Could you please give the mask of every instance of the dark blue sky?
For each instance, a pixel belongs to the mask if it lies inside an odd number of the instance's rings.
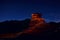
[[[44,18],[45,18],[46,21],[60,21],[60,1],[58,0],[0,0],[0,21],[11,20],[19,20],[23,19],[30,18],[32,13],[35,12],[41,12],[42,13]]]

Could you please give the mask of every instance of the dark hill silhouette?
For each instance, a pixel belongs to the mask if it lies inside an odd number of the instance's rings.
[[[25,19],[27,20],[19,21],[17,20],[13,21],[15,20],[8,21],[0,22],[0,34],[3,33],[9,33],[14,32],[12,33],[17,32],[19,32],[28,27],[28,26],[30,19]]]
[[[56,39],[54,38],[60,39],[59,36],[60,38],[60,22],[58,23],[54,22],[50,22],[46,24],[48,24],[47,28],[48,27],[47,31],[43,32],[44,33],[39,33],[39,34],[34,36],[32,35],[27,34],[23,34],[20,36],[19,36],[16,38],[14,39],[22,39],[25,38],[23,39],[28,40],[30,37],[30,40],[33,39],[43,39],[43,40],[48,38],[51,39]],[[29,25],[30,19],[25,19],[27,20],[20,21],[14,20],[16,21],[10,21],[0,22],[0,34],[11,33],[21,32],[23,30],[29,27]],[[57,36],[57,37],[56,38],[56,36]]]

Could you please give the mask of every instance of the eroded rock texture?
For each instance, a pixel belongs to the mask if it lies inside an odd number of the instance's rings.
[[[31,34],[41,32],[45,30],[44,27],[45,29],[46,24],[44,18],[41,17],[43,16],[39,13],[33,13],[31,19],[29,26],[29,28],[25,30],[24,31],[23,33]]]

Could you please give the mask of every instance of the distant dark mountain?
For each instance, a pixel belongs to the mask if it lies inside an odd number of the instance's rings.
[[[53,39],[51,40],[53,40],[57,38],[58,40],[60,36],[60,22],[58,23],[54,22],[50,22],[46,24],[48,24],[47,28],[48,27],[47,31],[42,33],[38,33],[40,34],[34,36],[32,35],[24,34],[20,36],[19,36],[16,38],[14,38],[18,40],[19,39],[25,40],[23,39],[28,40],[28,39],[31,40],[35,40],[33,39],[37,40],[41,39],[39,40],[46,40],[44,39],[49,40]],[[9,33],[13,33],[20,32],[25,29],[29,27],[30,19],[26,19],[22,21],[20,21],[14,20],[2,22],[0,22],[0,34]]]
[[[8,21],[0,22],[0,33],[6,33],[17,32],[21,31],[26,28],[27,28],[29,23],[30,19],[27,19],[22,21],[14,20]]]
[[[26,20],[17,21],[19,20],[14,20],[8,21],[0,22],[0,33],[7,33],[14,32],[18,32],[23,30],[28,27],[29,27],[29,25],[30,19],[24,19]],[[60,22],[58,23],[54,22],[50,22],[46,24],[50,24],[48,25],[52,28],[55,28],[53,30],[56,28],[58,28],[59,30],[60,26]]]

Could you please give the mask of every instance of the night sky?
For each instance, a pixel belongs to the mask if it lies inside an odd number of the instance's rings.
[[[0,22],[8,20],[23,20],[27,18],[30,18],[32,13],[35,12],[41,12],[43,16],[43,19],[44,17],[47,22],[52,21],[54,21],[59,22],[60,20],[60,1],[58,0],[0,0]]]

